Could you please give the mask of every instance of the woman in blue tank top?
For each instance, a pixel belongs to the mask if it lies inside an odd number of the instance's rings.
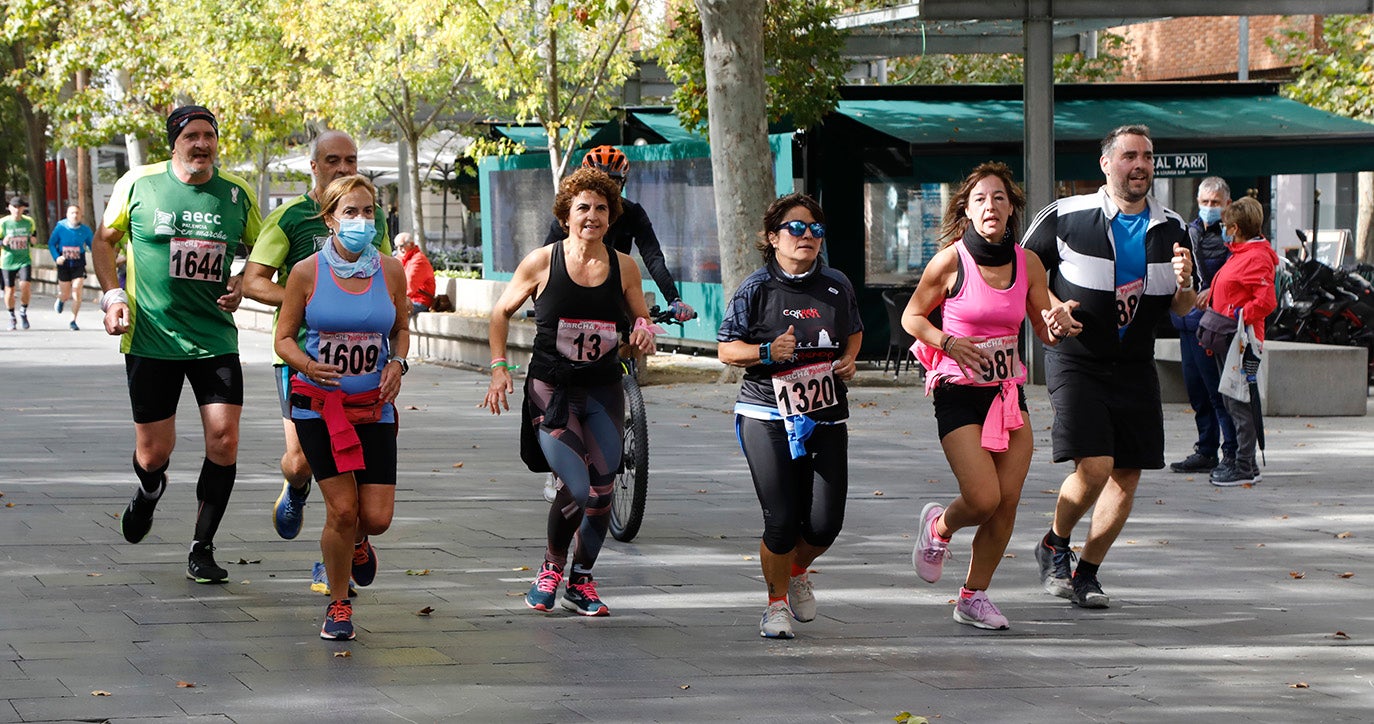
[[[621,335],[631,327],[629,343],[648,354],[655,348],[639,271],[632,258],[605,244],[605,233],[621,212],[619,185],[598,169],[582,168],[562,181],[553,211],[569,237],[526,255],[492,311],[490,329],[492,381],[482,404],[496,415],[509,408],[506,396],[514,391],[507,354],[509,320],[529,297],[535,299],[536,332],[525,390],[525,417],[522,421],[522,456],[534,472],[552,471],[560,481],[548,514],[548,540],[541,569],[524,602],[536,611],[552,611],[572,547],[572,566],[562,606],[582,616],[606,616],[610,610],[599,597],[591,573],[608,528],[614,478],[622,453],[624,400],[618,351]]]
[[[320,251],[295,265],[289,276],[276,329],[275,350],[296,373],[291,380],[291,415],[305,455],[325,500],[327,516],[320,540],[327,581],[352,581],[361,587],[371,584],[377,571],[377,555],[368,538],[386,531],[393,517],[397,461],[395,399],[407,367],[409,304],[403,268],[398,260],[380,254],[372,244],[376,190],[364,176],[352,175],[333,180],[320,199],[323,219],[333,233]],[[337,640],[354,639],[350,585],[334,585],[320,637]],[[306,333],[304,350],[296,341],[302,327]]]

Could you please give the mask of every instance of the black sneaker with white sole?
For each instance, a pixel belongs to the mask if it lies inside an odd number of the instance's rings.
[[[1053,547],[1043,538],[1035,544],[1035,557],[1038,565],[1042,587],[1048,593],[1061,598],[1072,598],[1073,592],[1071,581],[1073,575],[1072,564],[1076,556],[1068,547]]]
[[[213,556],[213,545],[196,542],[192,546],[188,559],[187,577],[195,582],[204,584],[221,583],[228,579],[228,571],[217,564]]]
[[[150,498],[146,496],[141,486],[137,488],[135,493],[120,519],[121,533],[129,543],[139,543],[151,529],[155,509],[160,498],[166,492],[167,482],[164,474],[161,484],[161,489],[156,498]]]
[[[1100,609],[1110,607],[1110,598],[1104,593],[1095,575],[1082,575],[1081,572],[1076,572],[1072,579],[1072,596],[1070,600],[1076,605],[1083,608]]]

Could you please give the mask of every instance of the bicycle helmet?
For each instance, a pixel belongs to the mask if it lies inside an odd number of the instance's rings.
[[[629,161],[623,152],[613,146],[603,145],[592,148],[583,158],[582,165],[589,168],[595,168],[604,172],[617,181],[623,181],[629,169]]]

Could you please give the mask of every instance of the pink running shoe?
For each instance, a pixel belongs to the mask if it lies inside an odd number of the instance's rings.
[[[988,598],[983,590],[973,592],[971,596],[964,596],[962,589],[953,613],[953,618],[956,622],[990,630],[1004,630],[1009,628],[1009,621]]]
[[[945,509],[937,503],[927,503],[921,514],[917,541],[912,554],[913,566],[921,579],[930,583],[935,583],[940,579],[944,562],[949,558],[948,543],[935,535],[934,528],[935,524]]]

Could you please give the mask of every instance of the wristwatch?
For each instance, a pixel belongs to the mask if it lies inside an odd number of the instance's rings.
[[[402,377],[408,373],[410,367],[407,360],[404,358],[393,358],[392,362],[393,361],[398,362],[400,366]]]

